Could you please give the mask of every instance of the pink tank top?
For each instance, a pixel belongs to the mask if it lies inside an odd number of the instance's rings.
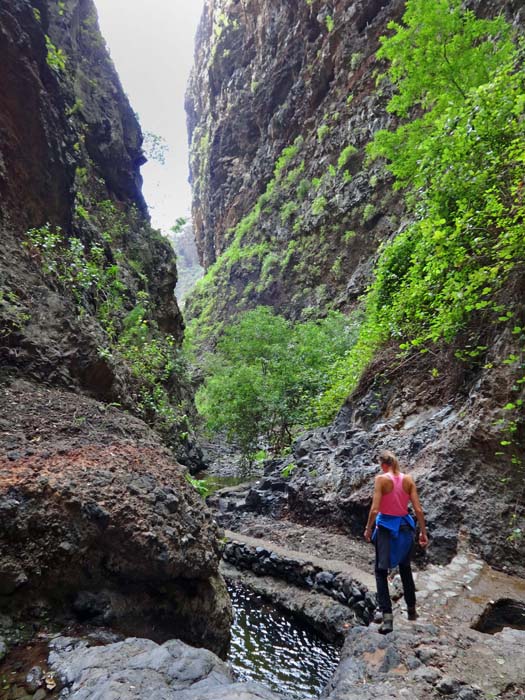
[[[403,488],[403,478],[404,476],[401,472],[395,475],[389,472],[387,474],[393,482],[393,488],[391,492],[382,496],[379,509],[380,512],[386,515],[401,516],[407,515],[408,511],[408,505],[410,498]]]

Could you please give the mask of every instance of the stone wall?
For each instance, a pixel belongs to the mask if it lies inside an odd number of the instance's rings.
[[[283,580],[291,584],[327,595],[352,609],[361,624],[369,624],[375,607],[375,596],[370,594],[366,587],[345,574],[334,571],[325,571],[319,567],[307,561],[290,559],[261,547],[255,547],[232,540],[224,546],[223,557],[227,562],[240,569],[247,569],[261,576],[269,576]]]

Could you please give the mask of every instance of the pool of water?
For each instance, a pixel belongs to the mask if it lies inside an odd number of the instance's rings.
[[[339,661],[340,648],[324,640],[313,631],[287,615],[281,612],[238,582],[230,582],[228,586],[234,610],[231,648],[228,661],[240,680],[255,680],[262,683],[274,691],[286,697],[303,700],[318,697],[332,675]]]

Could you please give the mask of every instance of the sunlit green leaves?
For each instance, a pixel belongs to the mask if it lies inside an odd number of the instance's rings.
[[[330,370],[339,358],[343,357],[355,341],[356,325],[342,315],[334,312],[321,321],[295,324],[275,314],[268,307],[259,307],[241,316],[240,321],[228,328],[218,342],[215,354],[209,359],[207,380],[197,397],[198,406],[213,431],[225,430],[231,439],[236,440],[247,459],[252,459],[261,438],[276,452],[289,445],[296,429],[309,423],[312,418],[312,403],[329,384]]]

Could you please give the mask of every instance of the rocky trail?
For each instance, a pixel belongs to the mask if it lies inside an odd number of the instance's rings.
[[[306,589],[261,573],[261,556],[271,559],[312,565],[322,571],[318,576],[348,576],[375,592],[373,569],[374,554],[371,546],[334,528],[315,527],[250,511],[250,494],[257,481],[216,492],[209,500],[216,510],[217,519],[226,529],[228,563],[221,566],[225,577],[240,577],[245,583],[283,608],[293,611],[318,629],[331,626],[344,641],[340,666],[324,695],[334,700],[413,698],[419,700],[446,697],[468,700],[491,698],[515,699],[525,696],[525,580],[491,568],[468,548],[468,533],[460,531],[457,553],[445,564],[430,563],[425,555],[418,557],[414,563],[418,605],[418,622],[407,621],[399,575],[392,577],[391,591],[395,604],[395,632],[387,637],[379,635],[374,621],[368,627],[356,626],[348,607],[325,595],[322,585]],[[228,548],[240,546],[259,553],[259,558],[240,562],[242,571],[232,567]]]
[[[418,619],[416,623],[407,621],[398,576],[393,579],[393,594],[398,600],[395,606],[395,633],[385,638],[378,634],[376,624],[350,629],[343,649],[341,665],[327,692],[331,699],[376,698],[435,698],[445,696],[470,700],[487,697],[519,698],[525,695],[525,581],[493,570],[469,551],[461,551],[447,566],[431,565],[415,573],[418,602]],[[270,549],[277,554],[314,563],[334,572],[347,572],[373,589],[373,577],[347,561],[322,560],[312,550],[299,552],[275,545],[267,539],[258,539],[227,531],[227,538],[254,546]],[[265,588],[264,583],[252,574],[244,578],[259,591],[279,598],[274,588]],[[322,594],[312,593],[319,598]]]

